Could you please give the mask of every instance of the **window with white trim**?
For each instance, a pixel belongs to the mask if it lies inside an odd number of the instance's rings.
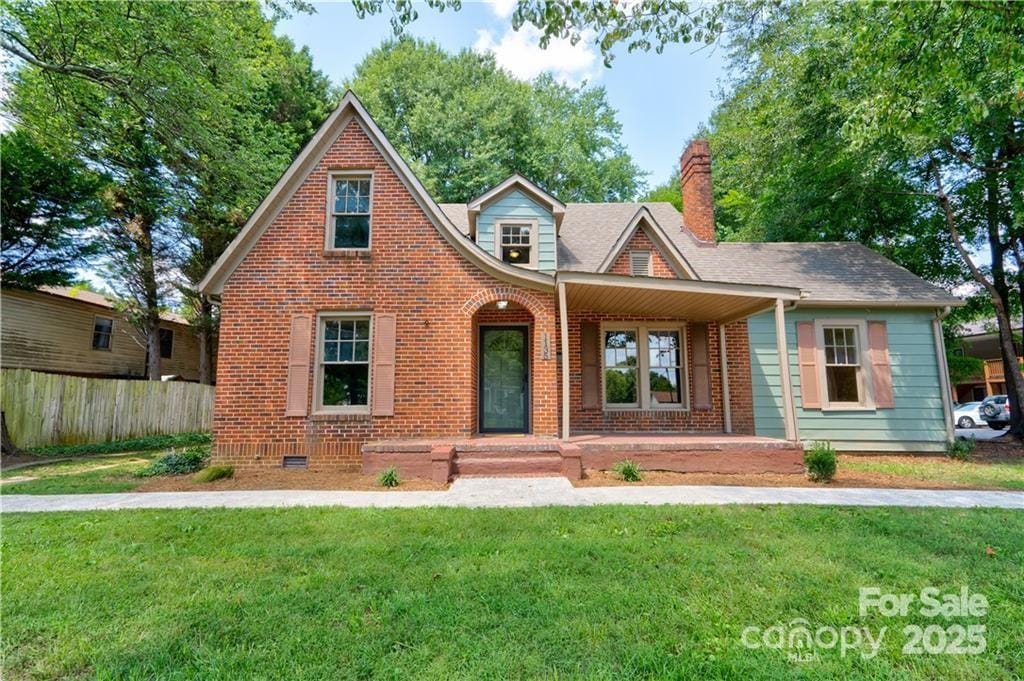
[[[603,391],[605,407],[611,409],[678,409],[686,407],[687,390],[685,358],[685,327],[669,324],[634,325],[624,324],[608,324],[603,331]]]
[[[327,314],[319,316],[317,359],[317,411],[367,411],[369,406],[371,338],[371,319],[369,315]]]
[[[537,264],[537,250],[536,237],[538,230],[537,224],[529,221],[501,221],[496,223],[497,239],[497,256],[504,262],[514,265],[536,268]]]
[[[372,175],[332,174],[330,178],[330,209],[328,231],[328,249],[368,249],[370,245],[371,223],[371,205]]]
[[[94,317],[94,328],[92,340],[92,349],[108,351],[111,350],[111,345],[113,326],[113,319],[104,317]]]
[[[822,329],[826,392],[829,404],[854,404],[859,405],[864,402],[862,358],[858,339],[859,331],[857,326],[824,325]]]

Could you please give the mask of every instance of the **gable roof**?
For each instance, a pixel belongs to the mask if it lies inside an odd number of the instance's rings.
[[[530,270],[526,270],[507,264],[485,252],[466,238],[427,192],[421,183],[375,123],[352,91],[347,91],[337,107],[300,152],[270,192],[255,210],[243,228],[207,273],[197,288],[210,295],[220,295],[228,278],[258,241],[260,237],[347,125],[354,122],[359,125],[443,237],[463,256],[489,274],[507,282],[549,291],[554,285],[552,276]]]
[[[60,286],[43,286],[36,290],[37,292],[73,300],[83,303],[108,309],[115,310],[115,305],[107,296],[84,288]],[[176,313],[169,311],[160,311],[160,320],[181,325],[189,325],[188,320]]]
[[[607,272],[613,265],[624,250],[637,230],[646,228],[652,240],[669,262],[677,274],[693,279],[699,278],[684,256],[679,251],[646,206],[641,206],[622,232],[601,264],[596,271],[600,273]]]
[[[503,181],[469,202],[465,207],[468,213],[469,235],[474,236],[476,219],[480,212],[489,204],[495,201],[513,189],[518,189],[538,203],[546,207],[553,215],[557,232],[560,228],[566,206],[560,201],[534,183],[517,173],[514,173]]]

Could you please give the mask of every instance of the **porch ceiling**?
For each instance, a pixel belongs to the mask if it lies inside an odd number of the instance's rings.
[[[681,280],[601,274],[559,273],[557,280],[565,286],[567,308],[594,311],[682,319],[704,322],[713,321],[733,321],[770,308],[779,299],[790,301],[800,299],[800,290],[795,288],[723,283],[700,280]]]

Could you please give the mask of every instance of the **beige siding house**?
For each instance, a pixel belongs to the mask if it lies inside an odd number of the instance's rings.
[[[146,347],[138,333],[103,296],[90,291],[63,287],[45,287],[37,291],[3,290],[0,306],[0,366],[74,375],[114,378],[141,378],[145,377]],[[184,318],[172,313],[164,313],[161,328],[161,375],[196,382],[199,377],[199,349],[198,340]]]

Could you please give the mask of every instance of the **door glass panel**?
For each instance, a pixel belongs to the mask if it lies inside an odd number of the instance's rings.
[[[481,335],[481,431],[525,432],[527,428],[527,358],[525,329],[484,328]]]

